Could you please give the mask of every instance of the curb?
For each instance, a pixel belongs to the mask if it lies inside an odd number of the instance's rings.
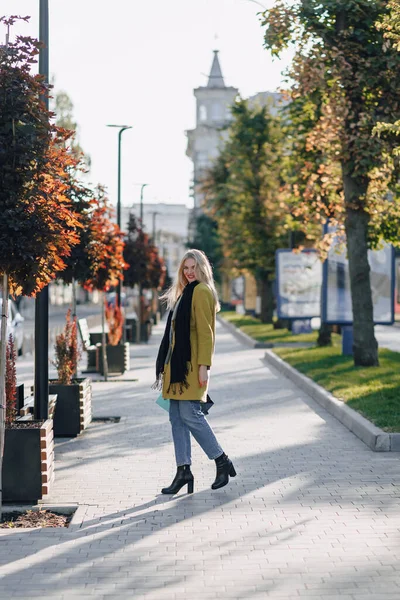
[[[302,374],[279,357],[269,350],[265,354],[264,361],[273,367],[297,385],[301,390],[305,392],[332,415],[337,419],[348,429],[366,444],[372,450],[376,452],[400,452],[400,433],[388,433],[377,427],[361,415],[349,407],[329,392],[306,376]]]
[[[233,334],[236,338],[247,346],[253,348],[273,348],[273,344],[265,342],[259,342],[255,340],[245,333],[240,330],[234,325],[221,317],[221,316],[217,315],[217,321],[227,328],[229,332]]]

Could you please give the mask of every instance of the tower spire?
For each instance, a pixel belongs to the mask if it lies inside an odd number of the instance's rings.
[[[214,55],[210,73],[208,81],[207,87],[212,88],[225,88],[225,85],[219,61],[218,54],[219,50],[214,50]]]

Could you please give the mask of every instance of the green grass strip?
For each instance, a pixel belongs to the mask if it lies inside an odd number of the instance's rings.
[[[333,343],[332,347],[291,348],[283,347],[273,348],[276,354],[295,368],[329,391],[383,430],[389,432],[400,432],[400,354],[386,349],[379,349],[380,366],[371,368],[355,368],[352,357],[341,356],[341,336],[332,335]],[[222,317],[258,341],[280,344],[299,342],[317,342],[317,332],[295,335],[286,330],[274,329],[272,325],[262,323],[259,319],[246,315],[240,315],[232,311],[221,312]]]
[[[273,351],[285,361],[345,402],[377,426],[388,432],[400,432],[400,353],[380,348],[379,355],[380,366],[367,368],[363,367],[354,368],[352,357],[341,356],[341,345],[337,342],[334,346],[321,348],[277,348]]]
[[[223,318],[234,325],[252,338],[258,341],[276,344],[277,343],[316,342],[318,333],[316,332],[305,334],[298,334],[294,335],[286,329],[274,329],[272,324],[264,324],[258,319],[248,315],[241,315],[233,311],[225,311],[220,313]]]

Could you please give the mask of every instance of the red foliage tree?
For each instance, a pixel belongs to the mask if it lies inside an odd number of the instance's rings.
[[[94,289],[105,292],[116,285],[123,280],[123,271],[127,266],[124,260],[124,245],[123,234],[119,227],[112,220],[113,212],[108,199],[103,188],[100,185],[97,189],[96,204],[91,216],[89,228],[90,232],[87,251],[90,256],[90,275],[84,282],[84,288],[90,291]]]
[[[51,121],[53,115],[47,109],[43,99],[49,92],[42,76],[32,74],[31,70],[39,52],[40,43],[32,38],[19,36],[14,43],[9,43],[0,49],[0,269],[2,279],[3,306],[1,323],[0,390],[0,470],[3,456],[5,415],[2,407],[5,403],[6,330],[9,292],[27,295],[34,295],[50,282],[65,266],[64,259],[78,241],[77,229],[80,225],[79,215],[75,213],[68,196],[68,170],[73,159],[62,146],[62,140],[67,138],[68,134],[54,126]],[[8,28],[15,22],[16,17],[9,18],[1,17],[0,22]]]
[[[147,233],[143,231],[134,215],[130,214],[128,225],[128,232],[125,241],[124,257],[128,266],[124,275],[124,284],[129,287],[136,285],[140,285],[145,288],[150,289],[158,289],[162,287],[165,280],[166,270],[164,262],[157,249],[151,241]]]
[[[6,274],[11,293],[34,295],[50,282],[65,266],[64,259],[70,252],[72,246],[78,242],[79,217],[74,211],[68,196],[69,182],[68,171],[74,160],[62,146],[69,134],[51,124],[52,113],[47,110],[42,99],[49,92],[40,75],[32,75],[31,68],[39,51],[39,42],[30,38],[19,36],[16,41],[0,51],[0,164],[0,271],[0,275]],[[0,22],[8,26],[15,22],[13,18],[7,20],[3,17]]]

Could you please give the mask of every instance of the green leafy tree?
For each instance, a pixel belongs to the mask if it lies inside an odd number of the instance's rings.
[[[192,222],[192,235],[187,245],[188,248],[195,248],[203,251],[207,256],[213,268],[215,280],[221,284],[221,271],[223,264],[223,251],[218,229],[218,222],[209,215],[202,212],[193,215]]]
[[[353,312],[354,339],[353,352],[356,365],[373,366],[378,364],[377,343],[374,334],[373,309],[368,258],[368,249],[376,247],[382,238],[398,244],[399,217],[400,211],[396,196],[399,168],[392,156],[393,140],[373,137],[372,132],[378,122],[394,122],[400,118],[400,58],[393,47],[387,47],[383,32],[375,25],[389,15],[390,4],[383,0],[298,0],[291,3],[279,0],[272,9],[265,12],[265,45],[277,56],[292,43],[296,44],[296,53],[290,73],[292,103],[297,105],[299,117],[298,126],[311,160],[302,163],[306,193],[298,196],[298,209],[312,221],[318,220],[322,223],[331,217],[345,230],[348,252]],[[304,119],[299,118],[301,107],[305,107]]]
[[[91,162],[90,155],[85,154],[78,140],[78,124],[75,120],[73,112],[74,106],[72,101],[68,94],[64,91],[60,91],[55,94],[55,96],[53,109],[56,116],[56,126],[62,128],[73,134],[69,146],[70,150],[76,158],[86,166],[86,168],[90,168]]]
[[[400,0],[389,0],[387,4],[387,8],[389,12],[386,12],[377,24],[377,29],[383,31],[384,38],[388,41],[384,48],[388,48],[392,44],[397,51],[400,51]]]
[[[261,319],[265,322],[272,322],[273,310],[273,300],[272,285],[275,273],[275,253],[277,248],[284,246],[287,242],[286,208],[281,197],[281,175],[284,158],[284,137],[280,117],[271,115],[267,106],[251,108],[245,100],[239,100],[232,107],[232,122],[229,129],[226,144],[209,173],[203,187],[205,194],[205,205],[217,222],[226,259],[238,270],[247,270],[255,277],[261,299]]]
[[[390,0],[388,3],[389,13],[384,15],[384,16],[377,24],[377,28],[383,32],[384,37],[386,40],[385,48],[389,48],[391,45],[398,51],[400,51],[400,0]],[[397,144],[393,151],[394,156],[400,156],[400,149],[398,139],[400,135],[400,120],[398,120],[393,123],[380,122],[374,129],[374,133],[380,135],[384,135],[387,140],[388,137],[397,140]]]

